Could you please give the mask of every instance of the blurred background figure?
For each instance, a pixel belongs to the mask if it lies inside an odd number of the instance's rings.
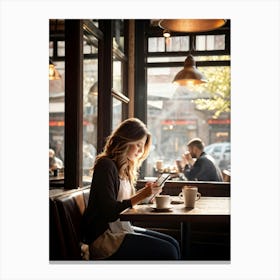
[[[95,159],[96,155],[96,149],[92,144],[85,141],[83,141],[83,165],[84,175],[89,176],[93,175],[91,174]]]
[[[49,149],[49,171],[52,171],[63,168],[63,161],[57,157],[56,158],[55,151],[53,149]]]

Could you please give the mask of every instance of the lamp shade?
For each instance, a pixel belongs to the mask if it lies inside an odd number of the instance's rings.
[[[159,22],[159,26],[164,29],[171,30],[169,31],[184,32],[201,32],[213,30],[221,27],[226,23],[226,19],[161,19]]]
[[[97,96],[98,94],[98,82],[96,82],[90,87],[89,91],[89,95]]]
[[[199,72],[197,68],[196,69],[195,61],[192,55],[188,55],[184,63],[184,67],[183,70],[179,71],[174,78],[173,83],[183,86],[186,85],[191,85],[189,84],[195,85],[207,82],[207,81],[204,75],[200,72]]]

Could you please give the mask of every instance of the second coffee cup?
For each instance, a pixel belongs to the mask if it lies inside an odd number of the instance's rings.
[[[185,207],[190,208],[194,208],[195,206],[195,202],[200,199],[201,195],[198,191],[198,188],[196,187],[189,186],[185,186],[182,188],[182,192],[178,196],[184,200]]]

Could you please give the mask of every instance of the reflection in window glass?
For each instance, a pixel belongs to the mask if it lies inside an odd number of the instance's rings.
[[[123,35],[124,29],[124,21],[122,20],[114,20],[113,25],[114,23],[114,30],[113,28],[114,33],[113,38],[113,46],[118,49],[122,52],[124,52],[124,33]]]
[[[113,112],[112,129],[114,130],[119,124],[122,120],[122,102],[114,97],[113,98]]]
[[[83,83],[83,94],[84,92],[83,101],[83,175],[91,176],[92,169],[96,155],[97,139],[97,132],[98,94],[98,59],[84,59],[84,63],[83,67],[84,71],[83,74],[84,78]]]
[[[54,55],[53,42],[54,41],[50,41],[49,44],[49,57],[52,57]]]
[[[118,60],[114,60],[113,63],[113,89],[117,91],[121,92],[123,91],[122,82],[122,66],[123,68],[122,62]]]
[[[86,34],[84,35],[83,48],[83,53],[86,54],[96,54],[97,57],[98,51],[98,39],[94,36],[90,34]]]
[[[64,57],[65,55],[65,42],[63,41],[58,41],[57,44],[57,52],[58,56]]]
[[[56,157],[60,159],[64,164],[64,123],[65,101],[64,102],[65,95],[65,91],[64,87],[65,85],[65,63],[60,61],[53,61],[57,70],[61,74],[61,79],[57,80],[49,80],[49,148],[54,150]]]
[[[98,28],[99,28],[99,24],[98,20],[94,19],[93,18],[92,23]]]
[[[214,117],[216,110],[207,110],[204,105],[196,103],[197,100],[207,101],[220,97],[219,103],[224,104],[230,100],[230,67],[202,67],[198,70],[205,74],[209,82],[200,87],[194,86],[192,88],[184,86],[176,86],[171,83],[175,75],[182,68],[168,67],[154,69],[148,67],[147,78],[148,90],[147,88],[148,101],[147,124],[153,136],[153,143],[151,152],[147,160],[146,171],[145,176],[157,176],[155,165],[158,160],[162,160],[166,172],[177,171],[176,159],[181,159],[182,154],[186,151],[186,144],[191,138],[196,137],[202,138],[206,145],[216,142],[226,141],[230,142],[230,111],[221,112],[218,117]]]

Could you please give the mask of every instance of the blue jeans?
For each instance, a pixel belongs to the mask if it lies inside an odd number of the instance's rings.
[[[177,240],[170,236],[162,233],[133,226],[135,233],[127,233],[119,249],[108,259],[111,260],[180,260],[180,248]]]

